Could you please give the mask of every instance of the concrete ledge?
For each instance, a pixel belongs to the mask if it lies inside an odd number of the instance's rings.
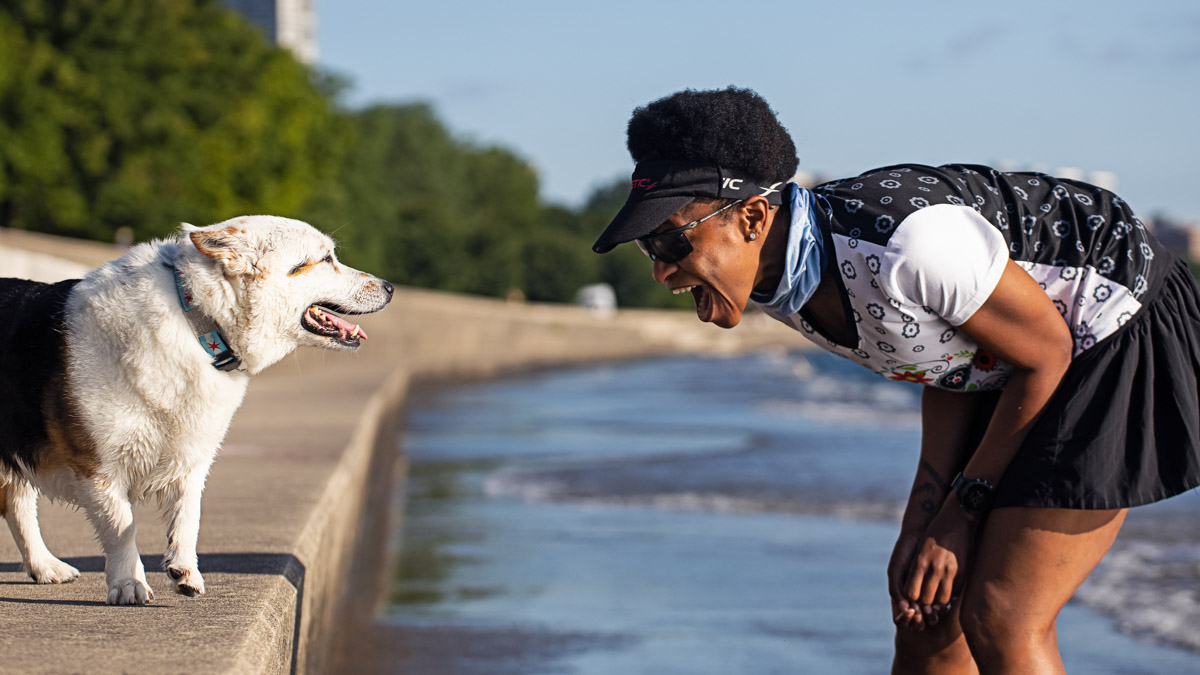
[[[34,258],[45,256],[56,258],[87,269],[94,268],[119,256],[122,250],[115,245],[0,227],[0,247],[33,254]],[[0,276],[12,276],[16,274],[14,270],[0,268]]]
[[[573,307],[525,305],[400,288],[389,310],[363,320],[371,339],[357,355],[302,351],[255,378],[211,474],[204,497],[199,551],[209,593],[195,600],[171,594],[159,564],[164,545],[163,523],[153,508],[137,508],[138,542],[157,599],[148,607],[104,606],[103,559],[82,514],[56,506],[42,506],[42,529],[50,549],[85,572],[79,581],[65,586],[36,586],[20,571],[20,557],[10,537],[0,537],[0,672],[330,672],[340,632],[372,614],[390,582],[387,560],[394,523],[392,495],[405,466],[397,451],[402,409],[410,384],[416,380],[485,377],[518,370],[680,351],[733,352],[771,346],[804,344],[795,333],[759,315],[732,332],[702,325],[690,314],[633,311],[605,320]]]

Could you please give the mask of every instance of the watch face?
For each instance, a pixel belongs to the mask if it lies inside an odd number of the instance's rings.
[[[981,513],[986,509],[990,496],[990,491],[986,486],[979,484],[972,484],[965,487],[959,494],[959,500],[964,509],[968,512],[976,515]]]
[[[965,479],[961,473],[953,481],[952,488],[962,509],[968,514],[974,516],[978,516],[989,510],[995,490],[990,484],[983,480]]]

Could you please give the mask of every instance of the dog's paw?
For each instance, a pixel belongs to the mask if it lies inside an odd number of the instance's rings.
[[[173,566],[168,566],[166,569],[167,574],[175,584],[175,588],[176,592],[189,597],[195,597],[205,593],[205,587],[203,578],[198,569]]]
[[[106,602],[111,605],[139,605],[146,604],[155,597],[152,589],[143,581],[137,579],[127,578],[109,584],[109,590]]]
[[[56,558],[51,557],[44,560],[36,561],[31,561],[27,568],[27,572],[34,581],[39,584],[56,584],[72,582],[80,577],[80,572],[72,566]]]

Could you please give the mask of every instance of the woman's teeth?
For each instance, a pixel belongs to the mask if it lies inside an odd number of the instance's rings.
[[[689,292],[697,286],[688,286],[686,287],[682,287],[671,290],[673,294],[677,295]]]

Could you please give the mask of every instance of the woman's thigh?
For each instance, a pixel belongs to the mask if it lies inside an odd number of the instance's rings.
[[[977,659],[989,648],[1012,649],[1014,644],[1032,644],[1053,636],[1057,614],[1111,547],[1125,518],[1126,510],[1090,511],[1062,509],[1013,507],[997,509],[990,514],[980,537],[963,598],[961,623]]]

